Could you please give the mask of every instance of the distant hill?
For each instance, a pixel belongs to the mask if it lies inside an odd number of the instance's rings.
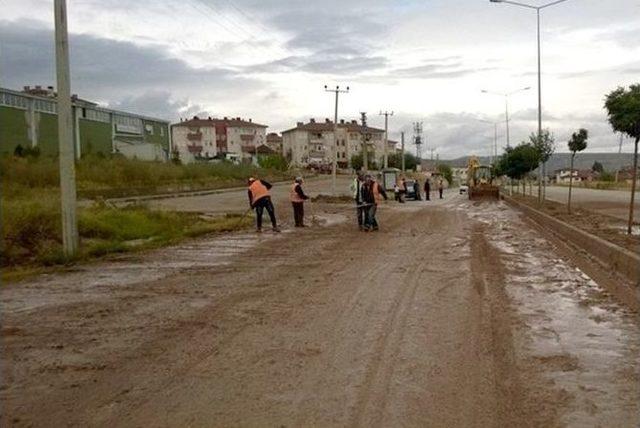
[[[606,171],[615,171],[623,167],[630,167],[633,163],[633,153],[624,153],[620,154],[614,153],[578,153],[575,159],[574,168],[579,169],[591,169],[592,165],[597,161],[601,163]],[[555,170],[570,167],[570,153],[555,153],[547,163],[547,172],[552,174]],[[444,160],[441,162],[450,164],[453,167],[466,167],[469,157],[465,156],[451,160]],[[480,164],[488,164],[490,161],[490,157],[479,157]]]

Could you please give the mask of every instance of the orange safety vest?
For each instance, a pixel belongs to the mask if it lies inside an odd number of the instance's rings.
[[[260,180],[256,180],[249,186],[252,196],[252,204],[254,204],[260,199],[271,195],[265,185],[264,186]]]
[[[376,204],[382,202],[383,198],[379,190],[379,184],[378,182],[374,182],[373,185],[373,189],[374,197]]]
[[[290,201],[294,203],[299,203],[304,202],[304,199],[296,192],[296,188],[298,185],[298,183],[294,183],[291,188],[290,193]]]

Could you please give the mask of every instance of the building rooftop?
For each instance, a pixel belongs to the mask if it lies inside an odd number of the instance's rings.
[[[334,127],[334,123],[330,119],[326,119],[323,121],[317,121],[312,118],[306,124],[302,122],[298,122],[295,128],[293,128],[283,131],[282,134],[294,131],[300,131],[300,130],[312,132],[317,132],[332,131]],[[384,130],[367,126],[368,127],[364,127],[355,120],[349,121],[341,120],[338,124],[338,128],[346,128],[348,132],[383,133]]]
[[[230,127],[244,127],[267,128],[267,126],[253,122],[252,119],[245,120],[239,117],[233,118],[224,117],[223,119],[209,117],[205,118],[199,118],[197,115],[192,118],[187,120],[182,120],[179,122],[172,125],[173,126],[195,126],[199,127],[214,126],[218,126],[222,125]]]

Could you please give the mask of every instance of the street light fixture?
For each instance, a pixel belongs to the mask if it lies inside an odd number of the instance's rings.
[[[335,92],[335,107],[334,116],[333,137],[332,170],[332,195],[336,197],[336,182],[337,160],[337,132],[338,110],[338,99],[340,93],[348,93],[350,88],[347,85],[346,89],[342,89],[338,86],[335,87],[335,89],[329,89],[327,85],[324,85],[325,92]]]
[[[494,92],[483,89],[481,92],[487,94],[496,95],[504,97],[505,101],[505,113],[506,133],[507,147],[510,147],[510,143],[509,120],[510,122],[509,115],[508,98],[513,95],[519,92],[524,91],[531,89],[531,87],[529,86],[510,92],[506,93]],[[495,0],[490,0],[493,1]]]
[[[537,54],[538,76],[538,139],[542,134],[542,107],[541,84],[541,49],[540,26],[540,11],[544,9],[564,2],[568,0],[556,0],[541,6],[537,6],[510,0],[490,0],[490,2],[497,3],[505,3],[530,9],[535,10],[537,15]],[[545,166],[543,162],[541,173],[545,174]],[[539,193],[542,197],[542,192],[540,192],[540,183],[539,185]],[[539,178],[540,174],[538,174]]]

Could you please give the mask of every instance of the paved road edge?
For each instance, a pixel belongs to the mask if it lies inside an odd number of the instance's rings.
[[[516,201],[508,196],[503,195],[502,199],[509,204],[517,208],[541,227],[553,233],[563,240],[581,249],[607,267],[631,281],[634,290],[630,290],[636,299],[636,303],[640,303],[640,257],[632,252],[578,228],[563,221],[557,219],[531,207]]]

